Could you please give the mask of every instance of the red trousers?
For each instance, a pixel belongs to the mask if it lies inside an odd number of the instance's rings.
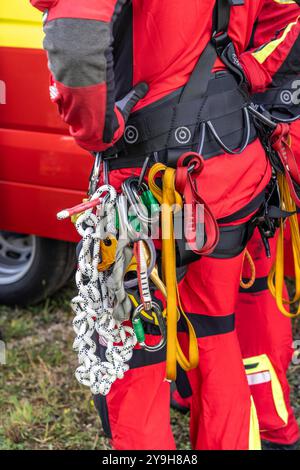
[[[254,286],[248,291],[241,290],[236,307],[236,326],[252,395],[254,399],[258,415],[262,439],[283,444],[294,444],[299,438],[299,429],[290,404],[289,389],[286,373],[293,354],[291,321],[280,313],[272,296],[267,287],[267,277],[275,257],[276,239],[271,240],[271,249],[272,255],[270,259],[266,257],[261,239],[257,231],[247,246],[255,262],[257,277]],[[243,273],[245,277],[249,276],[246,265]]]
[[[192,390],[190,431],[192,447],[196,449],[216,450],[221,449],[252,449],[260,447],[258,424],[254,405],[244,368],[241,351],[235,326],[235,308],[237,301],[243,258],[242,254],[232,259],[219,259],[204,257],[188,266],[187,273],[179,286],[182,305],[194,326],[198,338],[199,356],[199,367],[188,373],[183,388]],[[103,426],[115,449],[174,449],[175,445],[170,423],[170,385],[165,380],[165,352],[154,353],[136,349],[130,362],[130,369],[125,375],[124,379],[115,381],[107,398],[95,397],[96,405],[101,415]],[[199,179],[199,189],[218,219],[237,212],[257,196],[265,188],[270,178],[270,167],[260,143],[256,140],[239,156],[224,155],[205,161],[205,168]],[[122,180],[137,173],[141,170],[125,169],[109,173],[110,183],[118,189]],[[180,342],[185,349],[187,341],[186,326],[181,320],[178,325]],[[149,326],[148,342],[158,340]],[[213,180],[221,184],[212,184]]]
[[[240,290],[236,307],[236,326],[246,370],[248,380],[257,411],[262,439],[286,445],[292,445],[300,438],[299,429],[290,402],[289,394],[290,390],[286,375],[289,364],[293,355],[291,321],[280,313],[272,296],[267,287],[267,277],[275,257],[276,239],[270,240],[271,258],[267,259],[259,232],[255,231],[252,239],[248,244],[248,249],[254,259],[256,268],[256,282],[250,290]],[[285,269],[289,276],[293,277],[293,273],[291,247],[288,227],[287,227],[285,243],[286,257],[286,264]],[[175,391],[172,396],[181,406],[190,407],[191,397],[181,397],[180,391]],[[245,278],[250,277],[249,269],[246,264],[242,273]]]
[[[192,447],[196,449],[248,449],[259,445],[255,439],[255,430],[257,439],[258,431],[255,427],[255,414],[245,373],[238,339],[234,324],[234,311],[237,300],[239,280],[242,267],[242,255],[235,258],[226,260],[203,258],[189,266],[186,276],[180,284],[180,291],[183,307],[193,323],[198,339],[200,361],[198,368],[188,373],[189,385],[192,390],[190,430]],[[165,364],[164,353],[150,353],[140,350],[135,350],[130,371],[125,374],[125,378],[114,383],[110,394],[105,398],[96,397],[105,430],[112,440],[112,446],[116,449],[174,449],[175,445],[170,424],[170,385],[165,380]],[[181,346],[186,347],[187,339],[184,324],[179,325]],[[148,341],[157,341],[154,335],[148,335]]]

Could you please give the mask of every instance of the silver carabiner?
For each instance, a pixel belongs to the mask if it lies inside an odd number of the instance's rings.
[[[157,352],[164,348],[166,344],[166,327],[164,318],[163,318],[161,309],[156,302],[152,302],[152,307],[151,311],[153,311],[156,315],[158,322],[159,329],[161,334],[161,339],[157,345],[151,346],[147,344],[144,338],[139,342],[140,346],[144,349],[149,352]],[[134,311],[132,318],[132,322],[134,326],[141,322],[141,313],[144,309],[144,305],[140,304]]]
[[[99,182],[100,174],[100,169],[102,161],[102,153],[98,151],[95,155],[95,160],[91,174],[89,180],[88,197],[92,197],[96,191]]]
[[[133,211],[136,217],[142,222],[149,225],[156,222],[158,218],[157,212],[153,217],[149,217],[147,209],[143,202],[141,202],[139,193],[139,189],[143,188],[145,191],[148,190],[148,186],[143,182],[140,184],[139,178],[135,177],[130,177],[122,183],[122,190],[128,201],[130,207]]]

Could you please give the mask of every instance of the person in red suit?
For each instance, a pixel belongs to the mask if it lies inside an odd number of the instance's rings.
[[[198,188],[224,233],[246,230],[249,221],[257,211],[271,177],[271,167],[247,109],[251,94],[264,91],[280,68],[289,66],[289,61],[299,54],[300,21],[287,22],[276,38],[258,49],[249,47],[254,26],[265,4],[265,0],[200,0],[163,2],[159,0],[76,0],[31,0],[32,4],[44,11],[45,48],[51,73],[51,96],[76,142],[88,151],[102,153],[108,164],[110,184],[117,188],[129,176],[139,174],[146,157],[176,167],[178,159],[185,151],[201,151],[205,161],[204,170],[196,180]],[[191,403],[191,441],[193,449],[256,449],[260,446],[255,408],[246,377],[234,319],[244,250],[232,240],[232,251],[224,250],[222,245],[209,257],[203,257],[188,265],[187,272],[179,287],[182,305],[194,327],[198,340],[199,366],[187,373],[193,393]],[[165,357],[137,349],[125,378],[114,383],[107,397],[94,397],[105,429],[115,449],[175,449],[169,415],[170,387],[166,379]],[[285,14],[286,0],[271,0],[273,8],[281,7],[281,14]],[[187,338],[186,331],[180,331],[180,339],[183,349]]]

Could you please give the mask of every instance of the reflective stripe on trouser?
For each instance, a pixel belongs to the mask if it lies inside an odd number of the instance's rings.
[[[251,391],[256,406],[262,438],[267,440],[284,444],[294,444],[299,438],[299,429],[290,404],[289,392],[290,392],[286,374],[293,353],[292,346],[292,340],[291,321],[278,311],[276,304],[267,287],[267,275],[274,259],[275,247],[276,240],[270,240],[271,244],[272,259],[267,259],[261,239],[256,230],[248,245],[248,249],[254,260],[256,266],[257,278],[253,287],[248,291],[241,290],[238,299],[236,310],[236,326]],[[243,276],[248,277],[249,273],[245,271]]]
[[[191,408],[190,429],[192,448],[201,450],[224,449],[260,449],[260,443],[255,408],[252,402],[244,370],[240,348],[236,332],[233,325],[230,331],[208,335],[198,339],[199,353],[199,367],[187,373],[192,392],[190,403]],[[223,259],[203,258],[189,266],[185,277],[179,286],[180,293],[184,310],[199,315],[199,324],[201,319],[208,318],[217,325],[218,321],[223,322],[226,317],[231,318],[236,303],[243,255],[230,259]],[[178,335],[183,348],[187,349],[187,334],[182,332]]]
[[[199,367],[187,374],[192,389],[190,430],[192,447],[196,449],[248,449],[259,448],[258,422],[256,425],[255,412],[245,374],[239,345],[234,326],[233,310],[236,300],[242,261],[242,256],[229,260],[203,258],[189,266],[185,279],[179,284],[184,310],[194,313],[189,315],[197,332],[200,356]],[[130,370],[125,375],[124,379],[116,381],[113,385],[110,394],[105,398],[95,397],[107,433],[111,438],[113,447],[120,450],[131,449],[174,449],[175,445],[170,426],[170,386],[165,380],[165,362],[162,354],[155,359],[154,354],[141,351],[135,351]],[[183,348],[186,349],[187,335],[181,323],[178,336]],[[147,341],[157,342],[157,337],[152,335],[147,337]],[[147,365],[150,359],[153,365]]]

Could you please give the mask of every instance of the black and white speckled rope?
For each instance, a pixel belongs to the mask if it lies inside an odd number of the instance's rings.
[[[90,388],[93,394],[107,395],[112,385],[117,378],[121,379],[129,368],[127,363],[132,356],[133,349],[137,341],[133,329],[114,318],[114,306],[116,302],[116,297],[111,286],[112,269],[101,273],[97,269],[99,261],[100,240],[105,238],[109,234],[116,235],[115,216],[117,195],[115,190],[112,186],[104,185],[97,190],[91,199],[99,198],[102,202],[97,206],[96,215],[91,207],[79,216],[76,222],[76,228],[82,239],[82,245],[79,255],[76,276],[76,283],[78,290],[78,295],[72,299],[72,307],[75,314],[73,325],[76,336],[73,346],[78,353],[79,365],[75,373],[77,380]],[[100,343],[106,346],[104,362],[96,352],[97,347],[95,341],[98,334]]]

